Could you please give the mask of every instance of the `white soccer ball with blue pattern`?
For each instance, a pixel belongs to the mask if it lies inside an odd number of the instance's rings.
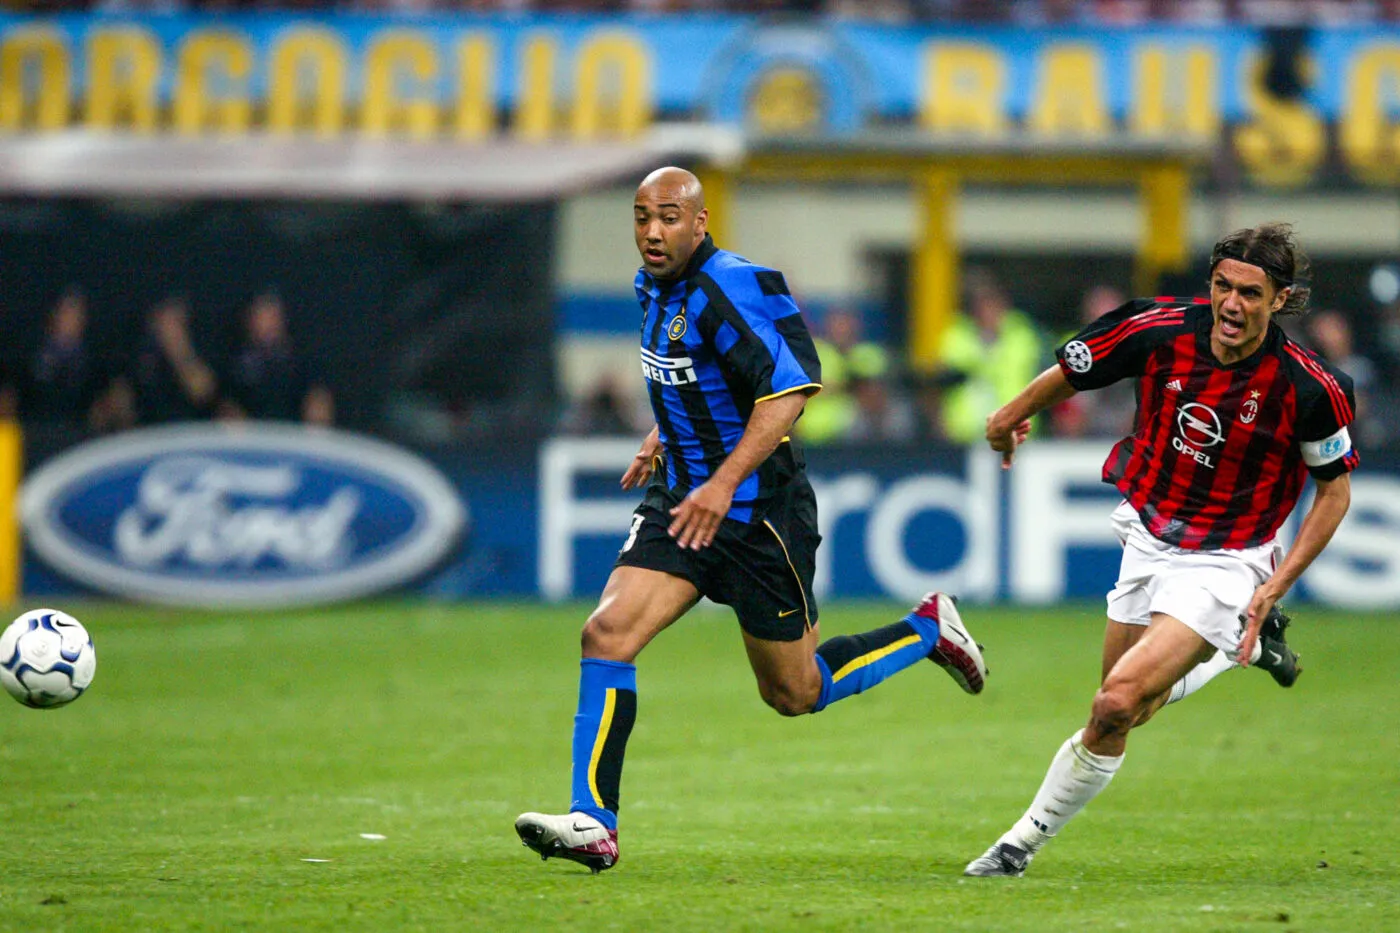
[[[52,609],[36,609],[21,615],[0,636],[0,684],[21,703],[34,708],[55,708],[75,700],[89,687],[95,674],[96,654],[89,634],[77,620],[66,614]]]

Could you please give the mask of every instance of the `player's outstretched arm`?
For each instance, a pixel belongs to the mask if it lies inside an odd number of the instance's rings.
[[[659,427],[654,425],[621,478],[621,489],[628,490],[641,486],[649,480],[657,459],[661,456],[661,445],[659,439]]]
[[[668,531],[682,548],[700,549],[710,544],[731,504],[733,495],[739,484],[770,456],[788,433],[805,405],[807,394],[801,390],[763,400],[755,405],[739,442],[711,478],[693,490],[671,512],[674,519]]]
[[[1068,382],[1059,366],[1052,366],[1041,373],[1014,398],[989,416],[986,427],[986,438],[992,449],[1002,453],[1002,469],[1010,468],[1016,447],[1028,437],[1030,429],[1030,419],[1041,411],[1072,397],[1077,391]]]
[[[1348,510],[1350,502],[1350,474],[1343,474],[1333,479],[1316,481],[1317,492],[1312,505],[1304,518],[1292,547],[1271,577],[1256,589],[1246,613],[1247,627],[1239,647],[1237,663],[1247,667],[1263,621],[1275,603],[1282,598],[1329,542]]]

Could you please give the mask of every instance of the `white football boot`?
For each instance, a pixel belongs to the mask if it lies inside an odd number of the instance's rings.
[[[620,857],[616,830],[610,830],[595,818],[579,812],[557,815],[526,812],[516,819],[515,828],[523,844],[541,855],[542,860],[559,857],[580,863],[591,869],[595,874],[614,866]]]
[[[982,692],[988,671],[981,652],[982,646],[974,640],[961,620],[955,604],[955,598],[943,593],[930,592],[912,612],[936,622],[939,629],[939,640],[928,656],[930,660],[944,668],[966,693],[975,694]]]

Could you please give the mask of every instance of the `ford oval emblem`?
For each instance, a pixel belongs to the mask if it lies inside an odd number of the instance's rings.
[[[223,607],[274,607],[353,599],[404,583],[432,568],[448,553],[467,521],[466,506],[439,471],[422,459],[390,444],[341,431],[281,424],[200,425],[139,430],[83,444],[45,464],[24,482],[20,505],[28,541],[40,557],[78,582],[125,597],[186,606]]]

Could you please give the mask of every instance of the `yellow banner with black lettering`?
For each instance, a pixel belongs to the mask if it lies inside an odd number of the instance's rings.
[[[844,133],[874,126],[913,125],[944,135],[986,140],[1012,133],[1055,141],[1184,138],[1222,144],[1233,150],[1249,176],[1263,183],[1298,184],[1333,175],[1380,186],[1400,183],[1400,29],[1317,29],[1284,35],[1248,29],[957,29],[830,22],[769,22],[741,17],[433,16],[407,18],[287,14],[38,17],[0,14],[0,132],[46,132],[78,127],[134,133],[363,135],[480,140],[503,134],[535,141],[626,139],[642,133],[658,119],[725,122],[768,132]]]

